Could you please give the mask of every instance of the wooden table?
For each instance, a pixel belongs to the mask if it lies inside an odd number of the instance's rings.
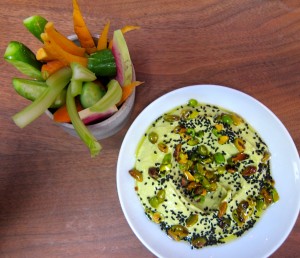
[[[198,0],[176,1],[172,0],[136,1],[122,0],[100,1],[78,0],[91,33],[99,33],[107,20],[111,19],[111,29],[117,29],[127,24],[142,26],[141,30],[128,33],[127,40],[135,66],[138,79],[146,83],[137,90],[136,101],[130,120],[122,130],[113,137],[101,141],[104,148],[98,157],[91,159],[85,146],[77,139],[67,134],[44,115],[24,129],[19,129],[10,118],[29,103],[17,95],[12,86],[11,79],[20,75],[12,66],[1,60],[1,85],[0,96],[1,102],[0,143],[0,257],[154,257],[141,243],[131,230],[124,217],[118,199],[116,185],[116,164],[122,140],[131,123],[146,106],[163,94],[184,86],[198,84],[216,84],[223,85],[245,92],[260,101],[276,114],[289,131],[299,152],[300,145],[300,2],[296,0]],[[1,0],[0,5],[0,48],[2,56],[10,39],[20,41],[35,51],[42,45],[23,27],[22,20],[31,15],[38,14],[53,22],[65,36],[73,33],[71,1],[41,1]],[[300,218],[288,238],[272,257],[299,257],[300,235]]]

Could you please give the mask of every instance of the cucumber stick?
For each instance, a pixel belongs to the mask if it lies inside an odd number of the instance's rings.
[[[116,75],[117,71],[115,59],[110,49],[103,49],[105,50],[100,50],[93,53],[89,56],[88,61],[88,69],[95,73],[97,77],[113,77]]]
[[[40,80],[44,80],[41,73],[41,69],[42,63],[37,60],[34,53],[26,46],[22,43],[17,41],[11,41],[8,45],[4,54],[4,59],[11,64],[22,73],[32,78]]]
[[[45,112],[51,105],[55,99],[69,82],[71,77],[72,72],[69,66],[61,69],[49,77],[46,81],[48,88],[33,102],[28,106],[18,113],[13,116],[13,121],[21,128],[23,128],[32,122]]]
[[[106,91],[103,85],[98,82],[99,83],[93,82],[84,82],[83,85],[82,89],[82,93],[80,95],[80,102],[83,107],[84,108],[88,108],[92,106],[98,102],[106,93]]]
[[[26,28],[38,39],[42,42],[43,42],[40,35],[44,32],[44,28],[48,21],[43,17],[38,15],[33,15],[35,16],[31,16],[23,20],[23,23]]]
[[[20,78],[14,78],[12,81],[13,86],[17,93],[21,96],[29,100],[34,101],[48,88],[48,85],[43,81],[39,81]],[[59,94],[51,105],[50,108],[58,108],[65,104],[66,93],[66,89],[63,89],[60,94]]]

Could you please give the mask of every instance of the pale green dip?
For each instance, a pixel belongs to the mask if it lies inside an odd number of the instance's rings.
[[[136,153],[136,161],[135,168],[143,174],[143,182],[136,181],[136,191],[148,217],[161,225],[161,229],[167,232],[172,225],[182,225],[188,230],[188,234],[181,238],[191,243],[194,238],[201,237],[205,239],[205,245],[212,245],[225,242],[240,235],[253,226],[261,214],[261,210],[266,208],[269,204],[264,203],[263,208],[255,208],[258,204],[257,198],[261,195],[261,190],[267,183],[272,181],[269,168],[269,162],[266,157],[269,149],[252,127],[244,120],[235,114],[215,106],[197,103],[194,107],[187,105],[181,106],[168,113],[180,117],[179,121],[169,122],[164,120],[163,116],[159,117],[149,128],[141,141]],[[199,195],[194,195],[195,189],[186,194],[187,186],[182,185],[181,180],[187,178],[184,171],[189,171],[191,175],[196,177],[200,172],[195,168],[197,163],[203,169],[201,173],[207,175],[213,174],[215,178],[213,190],[205,189],[206,193],[202,192],[202,196],[199,201]],[[149,168],[154,167],[159,171],[163,158],[167,153],[171,154],[171,162],[172,168],[168,171],[159,174],[157,179],[152,178],[148,172]],[[175,147],[181,143],[181,152],[187,155],[188,160],[192,160],[192,153],[196,153],[202,157],[194,158],[193,162],[189,161],[191,165],[179,165],[174,156]],[[250,206],[245,210],[246,217],[245,221],[241,222],[234,219],[233,211],[237,209],[239,203],[246,200]],[[165,200],[156,207],[150,206],[149,199],[157,194],[159,189],[165,189]],[[238,153],[242,153],[248,155],[246,159],[236,163],[234,172],[230,172],[229,159]],[[254,166],[257,170],[253,175],[245,176],[242,171],[248,166]],[[196,151],[201,146],[205,146],[210,153],[205,158]],[[197,215],[197,220],[195,224],[187,226],[187,218],[191,215]],[[149,141],[148,135],[152,132],[157,133],[158,139],[154,144]],[[239,151],[234,143],[237,138],[243,140],[244,148]],[[198,184],[199,189],[203,189],[203,181],[194,178],[192,181],[186,180],[189,184],[193,182]],[[178,128],[179,124],[183,128],[188,129],[188,133],[174,133],[174,128]],[[226,212],[220,216],[219,212],[220,204],[225,202],[227,205]],[[222,153],[224,161],[218,163],[214,158],[214,153]],[[168,149],[165,153],[159,149],[158,144],[163,142]],[[229,136],[225,143],[219,141],[222,136]],[[188,112],[188,118],[182,119],[182,114]],[[196,141],[193,146],[189,145],[191,139]],[[224,119],[224,114],[229,115],[229,121]]]

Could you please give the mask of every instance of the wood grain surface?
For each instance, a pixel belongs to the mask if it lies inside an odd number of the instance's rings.
[[[129,121],[122,130],[112,137],[101,141],[104,149],[98,157],[91,159],[85,146],[77,139],[69,135],[43,115],[36,121],[24,129],[19,129],[10,118],[29,103],[17,95],[12,87],[11,78],[22,76],[13,67],[1,59],[0,63],[1,81],[0,97],[2,105],[0,111],[0,257],[155,257],[144,247],[131,230],[125,219],[118,200],[116,185],[116,165],[120,146],[129,126],[145,107],[161,95],[177,88],[197,84],[219,84],[247,93],[267,106],[283,123],[292,137],[299,153],[300,144],[300,0],[188,0],[184,1],[164,0],[104,0],[100,1],[78,0],[91,33],[99,33],[107,20],[111,20],[111,29],[118,29],[127,24],[142,26],[140,30],[128,33],[126,37],[138,79],[146,83],[137,89],[135,106]],[[42,45],[23,26],[22,21],[29,16],[39,14],[52,21],[62,34],[69,35],[73,33],[71,0],[40,1],[36,0],[0,0],[0,49],[2,57],[9,41],[14,40],[22,42],[35,51]],[[299,257],[300,235],[300,219],[298,219],[288,238],[271,257],[276,258],[285,258]]]

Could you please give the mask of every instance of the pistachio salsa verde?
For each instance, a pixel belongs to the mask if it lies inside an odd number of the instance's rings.
[[[135,190],[144,208],[146,216],[160,227],[168,236],[177,241],[186,241],[194,248],[225,243],[239,236],[252,227],[261,216],[264,210],[279,199],[270,170],[270,161],[271,155],[266,144],[255,130],[239,115],[214,105],[200,103],[192,98],[187,104],[179,106],[157,118],[149,127],[142,138],[137,149],[135,166],[128,172],[135,180]]]

